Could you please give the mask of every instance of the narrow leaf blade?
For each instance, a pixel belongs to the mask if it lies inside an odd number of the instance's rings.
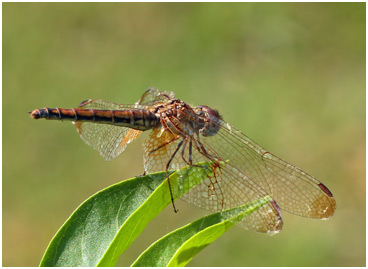
[[[51,241],[39,266],[114,266],[120,255],[124,252],[143,230],[149,222],[159,214],[167,205],[171,203],[170,194],[166,178],[166,173],[161,172],[133,178],[111,186],[97,193],[82,203],[63,225]],[[170,175],[170,183],[174,190],[173,195],[175,199],[186,192],[206,178],[211,172],[210,163],[204,163],[199,167],[186,167]]]
[[[256,210],[269,202],[272,198],[267,196],[251,203],[207,216],[176,230],[160,239],[150,246],[132,265],[137,267],[154,266],[164,267],[165,266],[184,266],[198,253],[205,247],[213,242],[235,224]]]

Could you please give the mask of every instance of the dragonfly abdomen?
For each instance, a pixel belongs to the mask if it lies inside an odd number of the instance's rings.
[[[84,109],[78,108],[73,109],[51,108],[44,108],[42,109],[37,109],[30,112],[31,117],[35,119],[44,118],[50,120],[70,120],[76,122],[92,122],[102,124],[108,124],[131,128],[143,131],[151,129],[157,125],[160,120],[155,114],[148,110],[144,109],[113,110]]]

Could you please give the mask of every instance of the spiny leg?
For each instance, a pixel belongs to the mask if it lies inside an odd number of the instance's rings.
[[[211,168],[215,178],[216,178],[216,168],[219,168],[220,166],[220,161],[223,160],[215,155],[212,155],[209,153],[208,152],[203,145],[199,140],[194,139],[194,145],[197,151],[202,155],[208,159],[212,162]],[[208,169],[210,168],[205,167]]]
[[[198,167],[203,167],[198,165],[193,165],[192,162],[193,157],[192,152],[192,144],[193,138],[195,141],[195,138],[190,135],[186,132],[183,131],[179,128],[177,126],[180,122],[180,120],[174,116],[172,114],[169,118],[168,116],[166,120],[169,121],[175,130],[177,132],[181,135],[179,136],[185,137],[185,140],[183,146],[182,153],[181,151],[181,156],[184,162],[188,165]],[[188,161],[185,157],[185,150],[187,142],[189,137],[189,163]],[[166,128],[169,128],[166,121],[165,123],[164,121]],[[173,122],[172,118],[173,119],[175,119],[177,123]],[[198,151],[200,151],[199,148]],[[197,134],[198,136],[198,131]]]
[[[192,151],[192,138],[190,138],[189,145],[189,164],[192,165],[192,160],[193,162],[192,158],[193,160]]]
[[[195,164],[193,164],[193,140],[194,138],[190,136],[189,137],[187,136],[184,140],[184,142],[182,146],[181,156],[183,160],[186,164],[190,166],[202,168],[206,168],[206,166],[199,165]],[[188,138],[189,140],[188,155],[189,161],[186,159],[185,154],[185,149],[188,142]],[[200,151],[199,148],[200,147],[196,147],[197,151]],[[202,152],[201,154],[203,155]]]
[[[190,137],[189,144],[189,165],[195,167],[206,168],[206,166],[199,165],[193,164],[193,142],[194,138],[192,137]],[[197,149],[196,147],[197,151],[199,151],[198,147]]]
[[[188,138],[186,137],[184,140],[184,142],[182,146],[181,156],[183,160],[187,165],[191,165],[190,162],[188,162],[185,158],[185,150]]]
[[[197,150],[200,153],[204,156],[211,160],[212,162],[216,163],[220,160],[221,160],[218,156],[209,154],[201,142],[200,143],[199,139],[193,141],[196,143],[194,143]]]
[[[198,165],[193,165],[192,160],[192,141],[194,138],[181,130],[177,126],[179,123],[179,119],[173,116],[167,118],[167,121],[169,121],[175,129],[175,131],[180,133],[180,135],[184,137],[185,136],[183,147],[182,149],[181,156],[184,162],[188,165],[198,167],[203,167]],[[189,163],[188,161],[185,157],[185,151],[186,145],[188,141],[188,137],[189,139]],[[178,123],[173,122],[172,118],[176,120],[177,122]],[[167,123],[165,121],[166,126],[168,127]]]
[[[169,187],[171,198],[172,203],[174,210],[175,213],[179,212],[178,211],[175,207],[173,195],[168,173],[168,170],[171,163],[177,153],[185,140],[181,140],[183,141],[180,141],[170,159],[166,165],[165,168],[166,175]]]

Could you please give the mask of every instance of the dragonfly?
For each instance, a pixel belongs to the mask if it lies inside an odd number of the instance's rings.
[[[110,161],[118,156],[144,131],[151,131],[143,144],[145,173],[161,171],[173,171],[203,162],[210,162],[221,171],[216,177],[210,176],[179,198],[184,201],[210,211],[220,212],[268,196],[272,197],[271,201],[242,220],[238,225],[246,229],[258,232],[273,234],[281,231],[283,225],[281,210],[305,217],[319,219],[326,219],[332,216],[336,208],[336,202],[330,190],[314,177],[297,167],[292,165],[266,150],[237,129],[225,121],[217,110],[204,105],[194,107],[176,98],[173,92],[159,90],[155,88],[148,88],[136,104],[119,104],[100,99],[83,101],[78,108],[67,109],[57,108],[41,108],[29,112],[32,119],[65,120],[72,121],[82,139],[90,146],[99,152],[105,160]],[[173,208],[177,212],[175,205],[169,180],[168,180]]]

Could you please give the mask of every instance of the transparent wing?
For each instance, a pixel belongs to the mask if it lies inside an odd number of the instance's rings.
[[[74,122],[78,132],[83,140],[90,146],[98,151],[105,160],[110,161],[117,157],[125,150],[128,144],[134,140],[140,135],[141,131],[136,130],[123,127],[115,126],[111,125],[97,124],[90,122],[86,122],[82,123],[78,122]]]
[[[175,95],[173,92],[165,91],[159,91],[157,88],[151,87],[144,92],[140,99],[136,104],[151,106],[158,103],[163,103],[167,102],[167,100],[176,98],[175,97]]]
[[[211,178],[200,184],[184,195],[182,199],[197,206],[213,211],[219,211],[244,204],[251,201],[270,195],[274,200],[245,219],[240,225],[245,228],[261,232],[276,232],[281,229],[282,223],[278,206],[282,209],[294,214],[306,217],[323,219],[332,216],[336,207],[336,203],[330,191],[318,180],[294,166],[271,154],[261,147],[238,130],[220,119],[218,123],[219,131],[213,136],[204,137],[198,134],[198,130],[193,130],[194,126],[200,126],[200,124],[192,124],[186,123],[185,133],[176,136],[168,130],[155,130],[144,144],[145,156],[145,168],[147,172],[165,170],[167,163],[171,160],[168,170],[181,168],[191,163],[218,160],[225,162],[225,166],[221,168],[221,172],[215,179]],[[178,119],[171,118],[172,126],[179,126]],[[189,119],[194,120],[192,115],[187,115]],[[178,148],[178,152],[174,157],[173,154]]]
[[[275,199],[282,209],[294,214],[306,217],[323,219],[332,216],[336,207],[336,203],[330,191],[322,183],[312,176],[306,173],[299,168],[290,164],[265,150],[241,132],[225,122],[221,121],[221,127],[218,133],[211,137],[206,137],[203,142],[205,146],[209,148],[223,159],[229,159],[232,165],[260,186]]]
[[[119,126],[100,124],[92,122],[74,122],[76,128],[82,139],[90,146],[98,151],[107,161],[111,161],[122,153],[126,149],[127,145],[136,139],[141,133],[141,131]],[[121,110],[139,108],[146,109],[150,106],[162,102],[167,102],[167,100],[175,97],[174,93],[161,91],[155,88],[149,88],[144,93],[138,102],[133,105],[119,104],[100,99],[83,101],[79,106],[80,108],[89,109],[112,110]]]
[[[210,177],[192,189],[181,197],[182,200],[207,210],[218,212],[230,208],[244,204],[267,196],[267,193],[245,175],[229,164],[226,164],[215,177]],[[145,158],[145,171],[149,173],[155,171],[164,170],[170,159],[172,161],[167,170],[176,170],[187,165],[191,160],[193,164],[211,160],[200,153],[196,148],[195,144],[197,141],[190,137],[182,142],[183,138],[166,131],[162,132],[157,128],[151,134],[144,144]],[[238,224],[244,228],[259,232],[275,233],[282,229],[282,223],[281,214],[275,201],[272,201],[256,211]],[[173,154],[179,148],[178,153],[174,157]],[[183,146],[179,147],[181,142]],[[208,153],[213,154],[213,152]]]
[[[82,139],[90,146],[99,152],[105,160],[110,161],[118,156],[126,149],[127,145],[136,139],[141,133],[141,131],[123,127],[105,124],[100,124],[92,122],[73,122]],[[80,108],[89,109],[114,110],[130,109],[142,107],[138,105],[122,105],[106,101],[107,100],[96,99],[98,100],[88,100],[81,103]]]

